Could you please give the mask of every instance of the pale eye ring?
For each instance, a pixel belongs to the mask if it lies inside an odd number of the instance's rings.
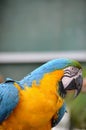
[[[79,69],[75,67],[71,67],[71,73],[76,73],[80,70]]]
[[[71,67],[71,70],[74,70],[74,67]]]
[[[73,66],[71,66],[67,68],[66,67],[64,75],[67,77],[67,76],[70,77],[76,75],[79,71],[79,69]]]

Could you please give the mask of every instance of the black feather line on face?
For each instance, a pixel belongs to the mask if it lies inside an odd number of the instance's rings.
[[[65,89],[64,88],[62,81],[59,81],[59,92],[60,96],[64,98],[67,93]]]

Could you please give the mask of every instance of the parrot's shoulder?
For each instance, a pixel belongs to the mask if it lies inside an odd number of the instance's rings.
[[[11,79],[6,79],[6,81],[5,82],[0,84],[0,123],[4,121],[9,115],[11,113],[18,103],[19,99],[18,93],[18,89],[14,86],[14,81]]]

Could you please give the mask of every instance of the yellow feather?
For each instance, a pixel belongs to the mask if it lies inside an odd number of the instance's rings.
[[[0,126],[2,130],[51,130],[51,122],[52,116],[53,118],[58,110],[59,110],[63,103],[63,99],[59,96],[58,91],[57,83],[61,78],[62,77],[64,72],[61,70],[56,70],[56,71],[49,73],[45,74],[42,79],[41,79],[39,84],[36,84],[36,81],[33,81],[32,86],[32,87],[25,86],[25,90],[24,88],[23,91],[17,83],[14,83],[15,87],[18,89],[19,93],[19,97],[20,97],[18,105],[16,107],[10,115]]]

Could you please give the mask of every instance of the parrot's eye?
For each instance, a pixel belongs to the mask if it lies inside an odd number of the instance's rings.
[[[64,71],[64,77],[71,77],[77,75],[77,74],[79,70],[78,68],[70,66],[70,67],[65,68]]]
[[[68,90],[76,90],[75,96],[76,96],[80,93],[83,81],[82,74],[82,70],[73,66],[71,66],[64,69],[64,75],[59,83],[61,95],[64,96],[65,96]]]

